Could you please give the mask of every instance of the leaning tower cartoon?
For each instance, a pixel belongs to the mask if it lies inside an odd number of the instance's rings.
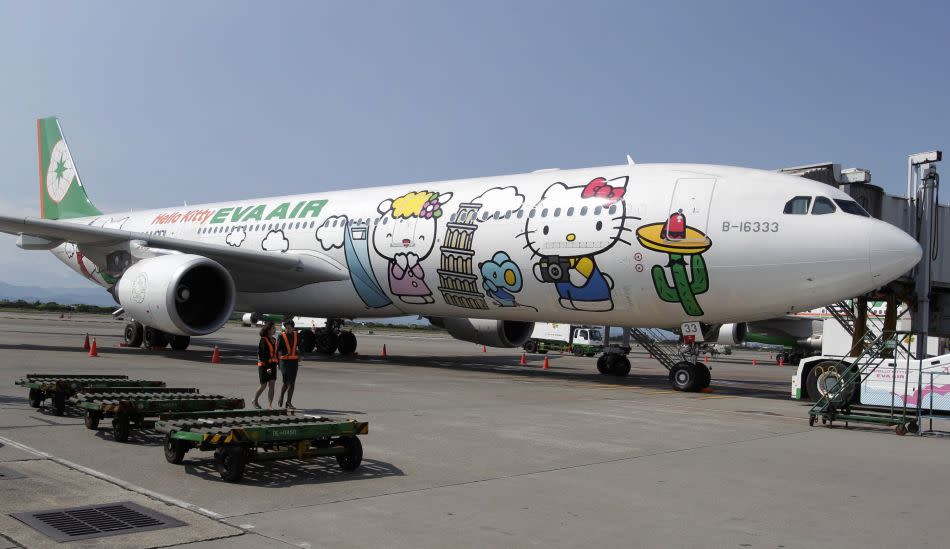
[[[446,234],[440,249],[441,257],[440,268],[438,272],[440,283],[439,289],[448,304],[469,309],[489,309],[484,296],[478,289],[478,278],[473,269],[473,260],[474,252],[472,248],[474,235],[477,230],[476,217],[483,204],[463,203],[459,207],[455,220],[446,224]]]

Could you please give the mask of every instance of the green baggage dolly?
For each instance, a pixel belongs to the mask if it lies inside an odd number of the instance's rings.
[[[188,450],[214,451],[215,465],[222,479],[228,482],[241,481],[247,463],[289,459],[309,459],[325,456],[334,456],[342,470],[349,471],[356,469],[362,461],[362,446],[357,435],[368,434],[368,423],[349,419],[344,420],[295,414],[286,410],[235,410],[192,413],[177,413],[163,414],[155,424],[155,430],[165,433],[164,453],[167,461],[174,464],[180,464]]]
[[[139,387],[164,387],[165,383],[161,381],[149,380],[132,380],[126,375],[56,374],[28,374],[14,384],[29,388],[29,403],[31,407],[38,408],[42,405],[43,401],[49,398],[55,415],[61,416],[65,411],[67,400],[85,387],[111,387],[116,386]]]
[[[85,424],[88,429],[97,430],[101,419],[112,418],[113,436],[117,442],[127,442],[132,428],[149,429],[155,425],[155,419],[164,413],[174,412],[242,409],[245,405],[245,399],[215,394],[201,394],[197,388],[108,387],[110,388],[89,387],[71,397],[70,403],[85,411]]]

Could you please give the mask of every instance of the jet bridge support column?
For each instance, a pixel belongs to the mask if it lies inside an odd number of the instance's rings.
[[[930,315],[931,269],[934,256],[933,241],[935,228],[936,204],[937,197],[936,191],[939,180],[936,167],[932,162],[940,160],[939,154],[935,159],[926,158],[924,162],[915,162],[916,154],[909,158],[910,178],[912,182],[916,173],[920,179],[920,184],[913,198],[918,213],[917,224],[917,238],[922,250],[922,258],[916,269],[915,283],[916,305],[912,317],[913,331],[918,333],[916,353],[919,358],[927,355],[927,333],[929,331]]]
[[[854,323],[854,332],[852,335],[852,342],[850,356],[858,357],[864,352],[865,344],[865,339],[867,332],[868,308],[868,298],[863,296],[854,300],[854,305],[856,309],[856,315]]]

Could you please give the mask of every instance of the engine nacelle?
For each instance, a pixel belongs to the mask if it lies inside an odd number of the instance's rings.
[[[433,318],[428,319],[435,325],[446,329],[452,337],[460,340],[493,347],[510,348],[520,347],[529,339],[534,327],[534,322],[528,322],[459,318]]]
[[[706,338],[708,342],[729,345],[737,345],[741,344],[745,341],[748,329],[746,323],[731,323],[721,325],[713,338]]]
[[[205,257],[187,254],[170,254],[141,260],[127,269],[118,282],[116,295],[125,312],[142,324],[176,335],[203,335],[217,331],[227,322],[235,304],[235,287],[229,272],[218,263]]]

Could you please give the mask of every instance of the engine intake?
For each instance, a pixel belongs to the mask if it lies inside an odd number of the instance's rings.
[[[172,334],[185,335],[204,335],[219,330],[227,321],[235,305],[235,287],[229,272],[218,263],[205,257],[187,254],[170,254],[141,260],[128,268],[117,284],[117,297],[124,310],[139,322]]]
[[[502,348],[513,348],[522,346],[529,338],[534,328],[534,322],[508,321],[481,319],[429,317],[430,322],[435,325],[446,329],[452,337],[460,340],[483,345]]]

